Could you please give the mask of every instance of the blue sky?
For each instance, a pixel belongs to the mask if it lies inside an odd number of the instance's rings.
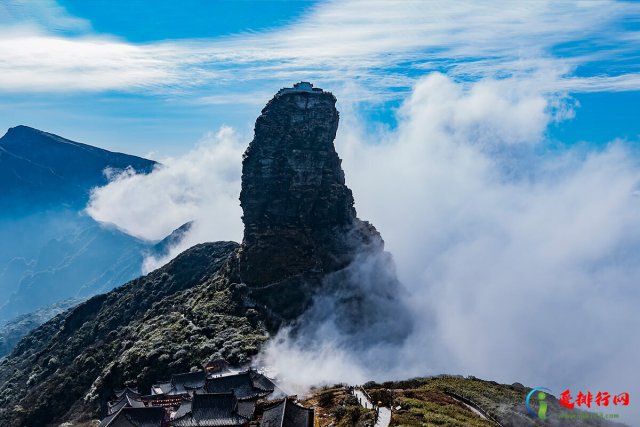
[[[71,15],[89,21],[94,32],[117,36],[134,43],[149,42],[171,39],[205,39],[252,31],[263,31],[289,24],[300,18],[315,1],[261,0],[218,1],[186,0],[178,2],[167,0],[154,1],[152,7],[147,0],[114,1],[106,0],[83,1],[75,0],[63,0],[58,3]]]
[[[0,25],[3,29],[0,128],[26,124],[106,148],[159,157],[184,153],[207,133],[227,124],[249,134],[260,108],[278,88],[306,78],[335,92],[344,106],[375,126],[377,122],[393,126],[395,110],[418,80],[434,71],[443,71],[462,83],[489,78],[525,78],[538,81],[547,93],[571,97],[575,111],[574,118],[549,125],[548,137],[570,143],[585,140],[598,145],[619,137],[637,141],[640,130],[640,120],[634,120],[634,104],[640,90],[639,5],[633,2],[531,3],[483,6],[472,2],[454,6],[441,2],[369,2],[255,1],[155,1],[152,8],[147,1],[10,0],[0,5]]]
[[[241,158],[260,110],[279,88],[305,79],[337,94],[341,120],[336,143],[360,217],[371,221],[381,232],[410,294],[417,326],[405,349],[391,348],[388,354],[343,355],[326,340],[327,352],[287,355],[287,349],[278,349],[276,362],[298,367],[297,374],[330,382],[409,376],[451,372],[560,390],[571,389],[640,392],[640,336],[626,332],[640,329],[640,203],[640,3],[620,1],[404,1],[346,0],[319,2],[162,2],[108,1],[5,0],[0,6],[0,128],[26,124],[80,141],[161,160],[165,166],[145,176],[125,174],[94,192],[86,212],[94,218],[146,239],[159,239],[187,221],[196,220],[191,232],[165,259],[148,259],[144,268],[152,270],[191,245],[205,241],[242,239],[240,203]],[[374,369],[388,355],[396,370]]]

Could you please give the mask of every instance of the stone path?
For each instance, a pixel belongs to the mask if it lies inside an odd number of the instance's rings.
[[[378,419],[374,427],[388,427],[390,423],[391,419],[391,409],[384,407],[379,407]],[[360,389],[354,389],[354,394],[359,400],[361,405],[366,409],[373,409],[373,405],[366,396]]]
[[[391,419],[391,410],[388,408],[384,407],[380,407],[379,410],[379,414],[377,423],[374,425],[377,427],[388,427],[390,423]]]

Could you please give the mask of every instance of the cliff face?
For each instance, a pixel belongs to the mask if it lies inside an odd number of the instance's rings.
[[[338,126],[339,116],[335,106],[336,99],[332,94],[302,83],[288,89],[282,89],[264,108],[255,125],[255,136],[246,151],[243,162],[242,187],[240,198],[245,228],[243,243],[238,257],[240,280],[253,288],[256,299],[267,303],[286,319],[296,317],[308,306],[309,298],[318,287],[322,276],[346,267],[365,246],[382,250],[383,242],[374,227],[356,217],[352,192],[345,184],[345,176],[333,143]]]
[[[356,218],[352,193],[346,186],[341,164],[333,144],[339,120],[333,95],[322,90],[283,90],[270,101],[256,122],[255,137],[244,156],[241,203],[244,212],[245,234],[241,247],[229,241],[199,245],[186,251],[169,264],[104,295],[97,296],[47,322],[23,339],[6,359],[0,360],[0,425],[46,425],[55,421],[81,420],[102,415],[101,409],[114,388],[131,385],[148,391],[151,383],[177,372],[185,372],[211,357],[222,357],[233,363],[246,363],[267,338],[267,330],[275,332],[282,323],[294,321],[311,306],[315,295],[341,294],[333,299],[336,324],[350,341],[369,326],[383,339],[402,339],[410,325],[404,321],[391,328],[385,323],[389,316],[398,317],[398,285],[389,254],[383,252],[383,241],[373,226]],[[311,329],[317,318],[310,309],[306,324]]]

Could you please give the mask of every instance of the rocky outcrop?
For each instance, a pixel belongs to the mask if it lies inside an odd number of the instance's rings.
[[[383,242],[373,225],[357,219],[352,192],[345,184],[345,176],[334,144],[339,118],[334,95],[305,83],[300,83],[291,88],[283,89],[265,106],[255,125],[255,135],[244,156],[242,180],[241,203],[245,228],[242,246],[238,256],[240,280],[255,290],[254,295],[271,306],[286,318],[296,317],[305,309],[314,290],[318,287],[323,276],[346,267],[363,248],[372,247],[382,251]]]
[[[267,105],[256,123],[256,133],[244,157],[241,202],[244,213],[245,235],[241,246],[231,242],[202,244],[188,250],[167,265],[106,294],[94,297],[44,324],[25,337],[7,358],[0,361],[0,425],[44,426],[49,423],[98,417],[113,389],[127,385],[148,391],[152,382],[176,372],[187,372],[209,358],[223,358],[234,364],[245,363],[257,353],[270,332],[275,332],[280,325],[300,319],[300,330],[312,340],[314,325],[326,316],[322,305],[311,302],[329,299],[334,325],[344,333],[345,344],[368,345],[377,340],[402,340],[411,328],[397,294],[401,292],[390,255],[383,250],[383,241],[373,226],[357,218],[352,194],[347,185],[333,142],[338,124],[335,96],[306,84],[280,91]]]

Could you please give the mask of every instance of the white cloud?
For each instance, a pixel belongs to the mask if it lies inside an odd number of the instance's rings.
[[[416,328],[404,346],[375,345],[374,334],[369,350],[355,352],[339,345],[335,330],[315,338],[313,345],[280,335],[266,350],[263,361],[285,376],[291,366],[297,367],[293,386],[317,383],[319,377],[327,383],[397,378],[442,373],[469,374],[498,381],[548,386],[557,393],[566,389],[640,393],[640,377],[634,363],[640,356],[640,337],[630,332],[640,328],[640,317],[637,313],[640,293],[640,202],[636,196],[640,183],[640,165],[636,157],[621,140],[599,150],[573,149],[539,155],[535,142],[543,139],[545,127],[554,119],[549,109],[555,101],[543,96],[524,81],[482,81],[466,89],[437,73],[421,80],[403,106],[398,130],[384,134],[368,134],[344,113],[339,136],[339,149],[360,217],[371,220],[381,232],[398,265],[399,276],[410,292]],[[622,422],[636,415],[624,412]]]
[[[20,31],[0,37],[0,53],[5,57],[0,64],[0,90],[15,92],[22,91],[48,91],[63,92],[87,90],[127,89],[132,87],[148,89],[162,85],[169,85],[178,81],[175,66],[162,55],[163,51],[160,47],[141,47],[110,39],[85,37],[72,39],[45,35],[25,35]]]
[[[209,135],[194,149],[182,157],[164,159],[161,166],[148,175],[139,175],[128,172],[118,176],[109,185],[93,190],[87,211],[95,220],[114,224],[130,234],[150,240],[162,239],[179,226],[189,221],[196,221],[186,239],[177,247],[173,249],[168,259],[162,260],[148,259],[146,267],[147,271],[162,264],[189,247],[206,240],[240,240],[242,235],[241,210],[239,204],[241,165],[241,156],[245,146],[231,128],[224,127],[214,135]]]
[[[310,79],[336,88],[354,82],[373,99],[392,89],[407,88],[426,70],[446,70],[448,74],[471,79],[538,74],[545,75],[546,85],[562,86],[567,90],[593,90],[594,85],[585,85],[585,79],[597,79],[598,90],[631,90],[639,88],[637,70],[613,67],[607,74],[569,78],[574,67],[592,62],[623,58],[633,52],[636,32],[623,28],[623,22],[640,14],[640,6],[629,2],[538,2],[525,4],[510,2],[465,2],[461,3],[395,1],[328,1],[314,7],[298,22],[280,29],[201,41],[161,42],[137,45],[84,33],[83,37],[64,38],[52,35],[43,30],[36,34],[5,34],[0,37],[0,54],[3,59],[0,77],[0,91],[118,90],[171,92],[215,85],[217,90],[224,88],[251,92],[256,81],[268,81],[272,84],[288,84],[297,79]],[[553,48],[561,44],[569,47],[573,42],[576,48],[565,47],[561,55],[554,54]]]
[[[353,189],[359,216],[377,225],[397,263],[400,277],[409,291],[415,329],[404,346],[376,345],[374,334],[369,348],[355,352],[342,346],[345,340],[332,326],[333,318],[314,325],[314,350],[282,333],[268,347],[261,360],[279,373],[296,372],[289,385],[297,392],[312,383],[398,378],[446,372],[468,374],[500,381],[549,386],[556,392],[566,388],[639,392],[640,377],[634,363],[640,356],[640,339],[631,332],[639,328],[640,278],[640,163],[622,140],[600,149],[577,148],[539,153],[547,124],[572,117],[570,99],[547,94],[533,79],[484,80],[465,86],[441,74],[432,74],[420,80],[400,109],[398,129],[368,133],[351,110],[342,110],[337,146],[343,159],[348,185]],[[241,227],[238,200],[241,153],[245,147],[229,129],[225,129],[184,157],[165,161],[167,166],[147,176],[124,177],[95,192],[89,211],[96,219],[112,222],[137,235],[157,239],[191,218],[201,224],[171,256],[197,242],[241,238]],[[148,269],[167,260],[149,260]]]
[[[86,20],[71,16],[54,0],[4,0],[0,5],[0,26],[28,26],[49,28],[55,31],[78,32],[88,32],[91,28],[90,23]]]

